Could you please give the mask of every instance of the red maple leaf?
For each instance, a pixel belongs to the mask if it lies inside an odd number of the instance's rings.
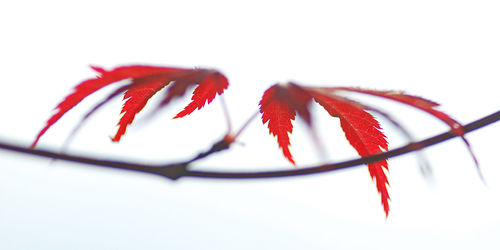
[[[171,85],[171,87],[167,89],[167,93],[160,106],[168,104],[175,97],[182,96],[190,86],[199,85],[193,92],[192,102],[187,105],[185,109],[178,114],[175,118],[182,117],[191,113],[196,109],[201,109],[206,103],[210,103],[214,98],[216,94],[222,94],[224,90],[228,87],[228,82],[225,76],[215,70],[203,69],[190,69],[136,65],[128,66],[118,67],[110,71],[106,71],[98,67],[91,67],[100,74],[95,78],[84,81],[75,87],[73,92],[69,95],[60,103],[55,108],[56,112],[47,122],[45,127],[38,134],[31,147],[35,147],[43,134],[67,112],[88,96],[102,88],[122,80],[129,79],[133,82],[122,89],[126,90],[124,97],[125,102],[121,112],[123,114],[118,124],[119,127],[112,141],[119,141],[121,137],[126,131],[127,126],[133,122],[135,115],[143,109],[149,99],[164,87]]]
[[[388,99],[402,103],[413,107],[421,110],[437,118],[447,124],[450,128],[452,132],[461,137],[462,140],[466,146],[474,162],[478,172],[480,178],[484,180],[479,167],[479,163],[476,156],[473,152],[470,144],[466,138],[462,124],[457,121],[445,113],[436,109],[440,105],[433,101],[420,97],[406,94],[400,91],[390,91],[370,90],[358,88],[348,87],[334,87],[332,88],[320,88],[335,94],[336,91],[345,91],[354,92],[371,95]]]
[[[296,112],[310,125],[310,114],[308,110],[308,105],[312,98],[310,94],[303,88],[293,83],[290,83],[286,85],[276,84],[266,90],[259,104],[262,115],[262,120],[264,124],[268,121],[268,127],[271,134],[277,137],[278,144],[284,155],[291,163],[295,165],[295,162],[289,150],[290,141],[289,140],[288,133],[292,134],[293,126],[290,121],[295,119]]]
[[[284,155],[291,163],[295,164],[289,148],[290,144],[289,134],[294,130],[291,121],[295,119],[296,112],[310,126],[311,120],[308,108],[312,99],[322,106],[332,116],[340,119],[340,124],[348,141],[358,153],[362,157],[381,153],[388,150],[388,144],[385,136],[382,132],[378,121],[366,110],[376,110],[344,97],[340,95],[342,91],[347,91],[368,94],[389,99],[403,103],[422,110],[432,115],[448,124],[453,132],[460,136],[469,145],[465,138],[462,125],[445,113],[435,109],[439,104],[423,98],[405,94],[401,92],[368,90],[357,88],[338,87],[334,88],[325,88],[305,87],[292,83],[286,85],[276,84],[266,90],[260,102],[260,110],[263,124],[268,123],[269,133],[277,137],[278,144]],[[389,195],[387,190],[388,180],[385,172],[389,168],[386,160],[368,164],[370,175],[375,180],[377,189],[381,196],[381,201],[387,217],[389,210]]]
[[[315,101],[325,108],[325,109],[331,116],[339,118],[341,127],[343,130],[347,139],[361,157],[381,153],[388,150],[388,144],[379,124],[377,120],[369,113],[365,111],[363,106],[358,103],[342,97],[322,94],[317,92],[315,95]],[[388,182],[384,169],[388,169],[388,165],[387,160],[380,161],[368,164],[368,167],[371,178],[375,180],[377,189],[381,196],[381,200],[386,216],[388,216],[389,208],[388,200],[390,199],[387,188]]]

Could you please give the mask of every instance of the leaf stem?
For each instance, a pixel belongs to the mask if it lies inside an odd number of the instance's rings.
[[[219,98],[223,111],[227,126],[228,134],[230,134],[232,130],[231,120],[230,117],[227,105],[225,99],[223,95],[219,95]]]
[[[257,110],[243,125],[238,131],[234,134],[233,139],[236,139],[242,132],[251,122],[252,121],[258,116],[259,112]]]

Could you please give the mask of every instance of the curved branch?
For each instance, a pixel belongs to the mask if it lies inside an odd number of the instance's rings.
[[[34,155],[42,157],[51,158],[97,166],[128,170],[160,175],[173,180],[183,177],[214,178],[237,179],[284,177],[297,176],[309,174],[315,174],[338,170],[357,166],[386,159],[405,154],[437,144],[458,136],[450,131],[435,136],[378,154],[337,163],[327,164],[319,166],[307,167],[299,169],[270,171],[248,172],[232,172],[200,171],[187,169],[187,165],[198,158],[185,162],[166,165],[148,165],[135,163],[116,161],[101,160],[89,157],[62,154],[50,151],[22,147],[0,142],[0,148],[7,150]],[[500,120],[500,110],[489,115],[463,126],[465,133],[473,131],[494,123]],[[209,151],[199,154],[204,157],[208,155],[228,148],[223,139],[215,144]]]

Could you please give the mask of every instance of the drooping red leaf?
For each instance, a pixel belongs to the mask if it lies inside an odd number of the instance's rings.
[[[68,95],[56,108],[56,112],[47,122],[45,127],[40,131],[32,145],[34,147],[45,132],[67,112],[88,96],[102,88],[122,80],[128,79],[132,80],[132,84],[128,85],[124,99],[126,101],[122,109],[123,115],[118,123],[119,127],[112,141],[119,141],[121,137],[125,132],[127,126],[133,122],[135,115],[143,109],[147,102],[153,95],[166,86],[173,82],[174,86],[171,91],[167,91],[167,95],[163,104],[167,104],[172,98],[183,95],[190,86],[203,83],[203,87],[198,91],[193,93],[193,101],[185,108],[184,115],[189,114],[197,108],[200,109],[206,101],[211,102],[216,94],[222,94],[228,85],[227,79],[221,74],[215,70],[199,69],[189,69],[136,65],[119,67],[106,72],[103,68],[91,67],[100,74],[95,78],[87,80],[76,86],[72,94]],[[207,81],[206,78],[213,79]]]
[[[311,126],[311,120],[309,110],[309,103],[313,99],[322,106],[331,116],[339,118],[341,126],[347,139],[360,156],[367,156],[380,153],[389,149],[385,135],[383,134],[379,123],[371,114],[366,111],[364,106],[358,103],[340,96],[337,96],[316,88],[304,87],[293,83],[289,83],[285,85],[276,84],[266,90],[260,102],[260,110],[263,124],[268,123],[268,127],[271,134],[277,137],[278,145],[282,150],[285,157],[293,164],[295,163],[289,149],[290,143],[289,135],[293,130],[293,126],[290,120],[294,120],[296,113]],[[377,189],[381,196],[381,202],[387,217],[389,210],[389,196],[387,188],[388,180],[384,169],[388,170],[388,164],[386,159],[378,162],[368,164],[369,171],[372,178],[376,182]]]
[[[198,87],[194,90],[192,98],[192,102],[185,107],[183,111],[179,112],[174,118],[180,118],[190,114],[196,109],[200,109],[206,104],[210,104],[217,94],[222,94],[224,90],[228,87],[228,82],[227,78],[223,75],[219,73],[214,71],[206,77],[199,83]],[[170,97],[169,95],[166,100]]]
[[[128,125],[129,125],[134,121],[135,115],[141,111],[147,103],[150,98],[164,87],[165,87],[165,79],[159,79],[153,82],[149,82],[131,88],[125,92],[123,99],[125,102],[122,108],[121,114],[123,114],[118,124],[119,127],[115,135],[112,139],[112,141],[117,142],[121,140],[121,136],[125,134]]]
[[[380,97],[400,102],[421,110],[426,112],[439,119],[445,123],[449,126],[452,132],[461,137],[462,140],[466,146],[476,166],[480,178],[484,180],[479,167],[479,163],[476,156],[473,152],[470,144],[465,137],[463,126],[457,121],[445,113],[436,109],[440,105],[437,103],[421,97],[409,95],[404,93],[400,91],[387,91],[369,90],[357,88],[349,87],[338,87],[334,88],[323,88],[321,89],[333,91],[340,90],[361,93]]]
[[[294,120],[297,112],[310,126],[311,121],[308,106],[312,98],[306,90],[295,84],[289,83],[285,85],[275,84],[266,90],[259,104],[260,106],[260,113],[262,113],[262,120],[263,124],[268,123],[268,127],[270,134],[277,137],[278,144],[284,155],[291,163],[295,165],[293,158],[289,149],[290,143],[288,133],[292,134],[293,126],[290,120]]]
[[[369,113],[365,111],[363,106],[353,101],[342,97],[331,95],[326,95],[315,91],[314,100],[322,106],[331,116],[340,118],[340,124],[344,132],[347,139],[353,147],[358,153],[362,157],[380,153],[384,150],[388,150],[388,144],[385,135],[382,133],[380,125],[376,119]],[[381,202],[387,217],[389,212],[389,196],[387,188],[388,182],[384,169],[388,169],[388,165],[387,160],[380,161],[368,164],[369,171],[372,178],[376,183],[377,189],[381,196]]]

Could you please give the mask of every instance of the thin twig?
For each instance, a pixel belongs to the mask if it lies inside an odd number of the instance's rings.
[[[140,172],[160,175],[174,180],[186,176],[202,178],[246,179],[251,178],[261,178],[282,177],[299,176],[309,174],[315,174],[344,169],[374,162],[405,154],[437,144],[458,136],[452,132],[452,130],[429,138],[378,154],[352,160],[342,162],[310,167],[288,170],[284,170],[253,172],[228,172],[206,171],[197,171],[187,169],[188,164],[193,161],[225,149],[227,147],[220,147],[221,140],[214,144],[210,150],[197,156],[192,160],[179,163],[164,165],[148,165],[136,163],[94,159],[96,158],[73,155],[67,155],[45,150],[16,146],[11,144],[0,142],[0,148],[16,152],[49,158],[52,158],[91,165],[119,169],[136,171]],[[494,123],[500,120],[500,110],[489,115],[463,126],[465,132],[468,133]]]
[[[233,136],[234,140],[235,139],[244,131],[246,127],[248,127],[251,122],[258,116],[259,112],[258,111],[254,113],[243,125]]]

